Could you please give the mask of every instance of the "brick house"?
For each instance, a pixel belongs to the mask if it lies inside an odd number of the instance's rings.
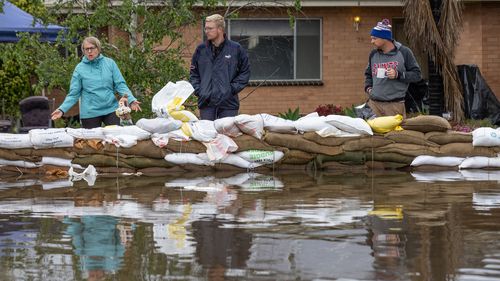
[[[407,42],[404,35],[402,4],[400,0],[302,0],[302,16],[298,17],[294,29],[291,28],[286,10],[270,3],[266,9],[242,11],[237,19],[228,20],[227,29],[228,37],[242,43],[249,51],[252,72],[251,85],[240,94],[241,104],[240,113],[254,114],[263,112],[274,114],[299,106],[302,114],[312,112],[319,104],[331,104],[340,105],[344,107],[363,103],[366,97],[363,91],[364,72],[371,47],[369,32],[374,25],[383,18],[391,19],[395,39],[403,43]],[[456,54],[455,64],[477,64],[489,86],[500,98],[500,76],[497,71],[500,66],[500,1],[490,1],[470,0],[464,1],[464,27]],[[185,30],[183,40],[190,46],[184,56],[188,65],[197,44],[203,40],[203,23],[199,22]],[[428,75],[426,56],[415,52],[422,68],[424,77]],[[108,31],[112,42],[114,36],[120,36],[117,30],[110,27]],[[355,23],[356,16],[360,19],[359,23]]]

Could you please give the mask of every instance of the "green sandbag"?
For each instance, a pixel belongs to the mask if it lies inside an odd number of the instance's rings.
[[[402,155],[398,153],[390,153],[392,152],[384,153],[374,153],[366,152],[365,157],[366,155],[366,161],[375,161],[386,162],[401,163],[406,165],[410,165],[412,161],[413,161],[415,157],[410,156]]]
[[[358,152],[345,152],[341,154],[333,156],[323,155],[317,155],[316,158],[316,163],[319,164],[319,167],[323,167],[325,163],[332,162],[337,162],[345,164],[360,165],[364,164],[366,161],[365,153],[360,151]]]

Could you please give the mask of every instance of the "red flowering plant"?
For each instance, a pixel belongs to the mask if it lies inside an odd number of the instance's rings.
[[[327,104],[323,105],[319,105],[315,110],[315,112],[317,112],[319,116],[325,116],[333,114],[338,115],[342,115],[344,114],[344,110],[341,106],[330,104]]]

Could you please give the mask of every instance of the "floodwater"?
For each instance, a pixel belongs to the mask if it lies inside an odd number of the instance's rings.
[[[0,280],[500,280],[500,171],[422,172],[418,173],[400,172],[321,173],[311,174],[295,171],[278,174],[234,173],[203,174],[199,172],[161,177],[140,177],[98,178],[92,187],[85,180],[71,183],[66,180],[48,181],[26,178],[0,179]]]

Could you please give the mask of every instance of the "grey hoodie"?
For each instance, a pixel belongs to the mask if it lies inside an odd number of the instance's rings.
[[[409,83],[417,82],[421,80],[421,73],[420,68],[411,50],[407,47],[396,41],[393,41],[395,49],[386,54],[376,49],[372,50],[369,57],[369,61],[365,73],[365,92],[368,88],[372,88],[370,99],[377,101],[400,101],[404,100]],[[395,79],[390,79],[386,77],[380,78],[377,77],[378,68],[382,68],[386,69],[392,68],[396,68],[398,72],[398,77]]]

